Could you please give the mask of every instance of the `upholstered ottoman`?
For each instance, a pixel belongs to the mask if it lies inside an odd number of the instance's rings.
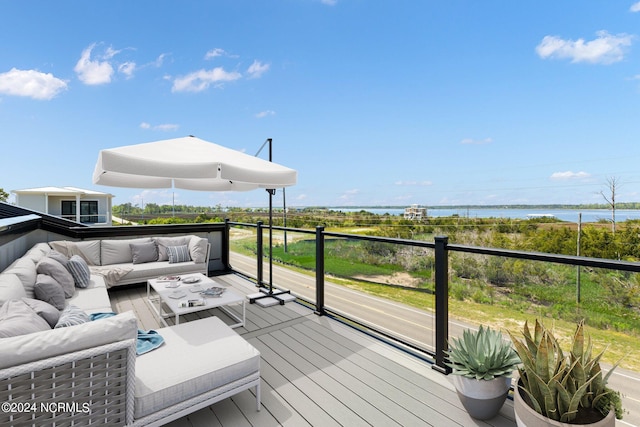
[[[181,417],[223,399],[255,386],[257,409],[260,410],[260,353],[255,348],[217,317],[210,317],[156,330],[166,341],[161,347],[138,357],[136,361],[135,405],[134,424],[146,425],[160,420],[164,423]]]

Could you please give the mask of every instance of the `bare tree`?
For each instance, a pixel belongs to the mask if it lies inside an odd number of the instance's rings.
[[[608,177],[607,180],[607,185],[608,195],[603,191],[599,192],[605,200],[609,206],[611,210],[611,215],[612,231],[615,235],[616,227],[615,213],[616,207],[616,192],[619,185],[618,179],[615,177]]]

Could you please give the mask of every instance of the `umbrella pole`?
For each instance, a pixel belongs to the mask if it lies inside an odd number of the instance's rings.
[[[273,298],[281,305],[285,305],[285,299],[278,297],[281,295],[290,294],[290,290],[281,290],[273,291],[273,196],[277,190],[273,189],[267,189],[269,196],[269,286],[268,291],[262,288],[260,290],[263,295],[258,296],[255,294],[249,296],[249,300],[251,304],[263,298]],[[270,138],[264,143],[269,142],[269,161],[272,162],[272,139]]]
[[[275,189],[271,189],[273,190],[269,190],[269,293],[272,294],[273,292],[273,225],[272,204],[273,194],[275,193]]]

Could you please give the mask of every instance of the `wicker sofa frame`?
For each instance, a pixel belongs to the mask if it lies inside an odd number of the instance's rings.
[[[0,413],[0,425],[6,426],[21,425],[41,426],[46,425],[82,425],[99,424],[115,426],[129,425],[133,422],[135,374],[135,340],[125,340],[108,344],[0,370],[0,399],[3,403],[3,409]]]

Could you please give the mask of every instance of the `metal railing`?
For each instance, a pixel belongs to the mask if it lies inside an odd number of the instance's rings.
[[[449,336],[449,273],[450,275],[449,262],[452,252],[520,260],[547,262],[547,263],[640,273],[640,263],[594,258],[492,248],[450,244],[446,236],[436,236],[433,242],[393,238],[349,234],[326,231],[321,225],[315,231],[274,226],[272,230],[286,232],[307,234],[315,239],[315,300],[309,301],[315,308],[315,313],[319,315],[332,314],[351,322],[362,323],[345,311],[337,312],[326,304],[325,243],[327,238],[355,240],[425,248],[433,251],[434,261],[433,269],[434,291],[434,339],[433,350],[418,349],[433,358],[433,368],[447,375],[451,370],[445,365]],[[263,233],[268,229],[261,222],[257,224],[239,223],[226,221],[227,227],[253,227],[257,229],[256,256],[257,283],[264,285],[263,261],[268,256],[264,251]],[[416,349],[415,345],[383,330],[374,331],[398,341],[403,347]]]

